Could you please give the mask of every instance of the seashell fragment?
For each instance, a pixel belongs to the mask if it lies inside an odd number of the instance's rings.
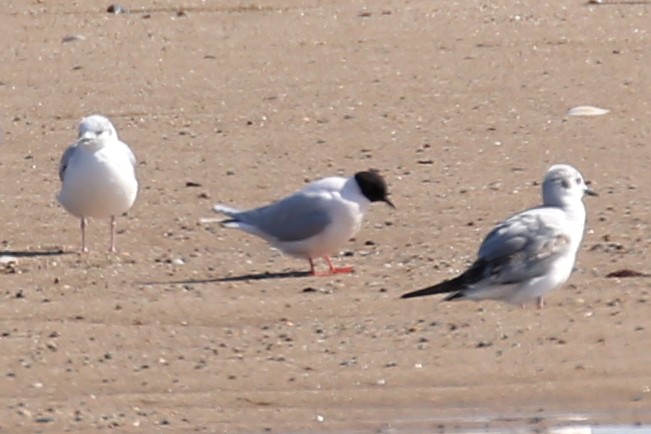
[[[577,106],[572,108],[568,110],[567,115],[570,116],[597,116],[606,114],[610,112],[610,110],[588,105],[584,105],[582,106]]]

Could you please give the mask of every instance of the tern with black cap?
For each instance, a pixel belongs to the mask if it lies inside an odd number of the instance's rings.
[[[270,245],[291,256],[307,259],[310,264],[310,274],[315,275],[325,275],[353,272],[353,267],[335,267],[329,257],[339,249],[359,231],[368,208],[372,202],[384,202],[395,208],[388,196],[386,181],[375,171],[361,171],[349,178],[339,177],[329,177],[312,182],[296,193],[268,205],[244,211],[237,210],[221,204],[215,205],[213,209],[231,218],[220,222],[225,227],[236,228],[260,237],[267,241]],[[324,258],[329,268],[329,273],[316,273],[314,260],[320,257]]]

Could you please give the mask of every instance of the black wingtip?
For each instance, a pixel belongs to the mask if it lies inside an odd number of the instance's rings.
[[[464,275],[462,275],[457,277],[426,288],[401,295],[402,299],[412,298],[454,292],[453,296],[465,288],[464,279]]]
[[[404,294],[400,296],[401,299],[405,299],[419,297],[436,294],[438,293],[433,290],[437,287],[431,287],[423,289],[407,293]]]

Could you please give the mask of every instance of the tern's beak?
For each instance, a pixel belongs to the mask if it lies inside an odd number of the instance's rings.
[[[396,209],[395,205],[394,205],[388,197],[386,197],[382,200],[394,209]]]

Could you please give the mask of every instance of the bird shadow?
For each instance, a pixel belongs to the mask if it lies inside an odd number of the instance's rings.
[[[54,248],[56,249],[42,250],[43,251],[35,250],[25,250],[21,251],[11,250],[0,250],[0,256],[10,256],[18,258],[46,257],[47,256],[57,256],[71,254],[74,252],[67,252],[60,248]]]
[[[192,279],[172,281],[148,282],[139,282],[140,284],[147,285],[180,284],[196,284],[234,282],[248,281],[252,280],[256,281],[277,279],[296,278],[302,278],[311,276],[310,272],[306,271],[290,271],[286,272],[278,272],[272,273],[270,272],[256,273],[208,279]]]

